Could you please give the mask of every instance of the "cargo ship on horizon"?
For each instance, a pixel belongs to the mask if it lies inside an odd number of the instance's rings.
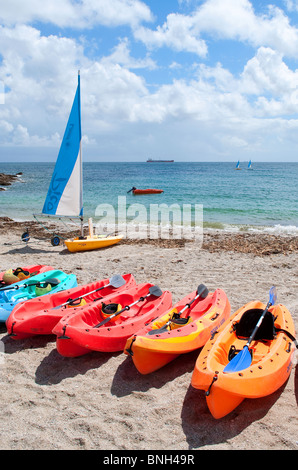
[[[155,160],[151,158],[150,158],[146,161],[149,162],[164,162],[171,163],[175,161],[173,160],[167,160],[161,159]]]

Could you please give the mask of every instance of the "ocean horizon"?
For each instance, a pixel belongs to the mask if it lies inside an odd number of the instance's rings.
[[[192,213],[196,204],[203,207],[203,229],[231,231],[251,231],[278,234],[298,235],[298,193],[297,189],[298,171],[298,162],[252,162],[252,169],[248,170],[248,161],[240,162],[241,170],[235,170],[236,162],[185,162],[163,163],[131,162],[83,162],[83,185],[84,219],[92,217],[95,224],[101,219],[96,215],[98,206],[109,205],[117,212],[119,197],[125,200],[127,209],[134,207],[136,215],[138,206],[143,207],[149,212],[152,205],[172,207],[175,205],[182,208],[186,205],[191,206]],[[54,168],[56,162],[1,162],[0,172],[10,174],[22,173],[19,179],[5,190],[0,192],[1,202],[0,217],[9,217],[17,221],[33,220],[33,214],[41,214]],[[139,188],[157,188],[165,190],[162,194],[135,196],[129,191],[133,186]]]

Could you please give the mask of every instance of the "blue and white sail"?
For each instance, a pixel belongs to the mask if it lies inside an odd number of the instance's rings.
[[[252,169],[252,164],[251,159],[248,164],[248,169]]]
[[[78,84],[70,115],[68,121],[56,163],[48,191],[42,212],[44,214],[56,216],[75,217],[83,218],[83,206],[82,169],[81,140],[81,114],[80,91],[80,71],[78,77]]]

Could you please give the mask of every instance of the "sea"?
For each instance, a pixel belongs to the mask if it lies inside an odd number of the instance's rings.
[[[109,206],[117,212],[120,197],[126,208],[136,207],[135,213],[143,207],[149,212],[151,205],[162,207],[190,207],[194,213],[196,205],[202,207],[203,227],[209,230],[266,232],[272,234],[298,235],[298,163],[264,162],[253,162],[252,169],[248,169],[248,162],[242,162],[240,170],[236,170],[234,162],[177,162],[171,163],[151,162],[83,162],[83,186],[84,218],[92,218],[96,224],[98,217],[98,207]],[[7,216],[17,221],[33,220],[33,214],[40,214],[47,194],[55,163],[12,162],[0,164],[0,172],[11,174],[22,173],[18,180],[4,191],[0,191],[0,217]],[[156,188],[165,190],[162,194],[134,196],[132,192],[128,192],[132,187],[141,188]]]

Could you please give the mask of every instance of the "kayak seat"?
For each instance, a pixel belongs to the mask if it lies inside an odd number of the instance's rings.
[[[259,319],[263,312],[263,309],[249,309],[244,313],[239,321],[233,325],[236,335],[240,339],[248,339],[251,335]],[[274,324],[275,319],[271,312],[267,312],[253,340],[264,341],[269,341],[274,339],[276,335],[276,332]]]
[[[119,317],[116,314],[115,318],[113,315],[114,315],[122,309],[122,305],[117,303],[112,303],[108,304],[102,303],[101,313],[103,318],[104,319],[109,318],[107,317],[111,316],[110,322],[113,324],[116,323]]]
[[[244,313],[239,321],[233,324],[233,328],[238,339],[247,341],[250,337],[254,330],[259,319],[263,312],[263,309],[249,309]],[[263,342],[272,341],[276,336],[276,330],[274,324],[275,319],[273,315],[269,312],[267,312],[261,324],[258,329],[256,334],[254,338],[255,341]],[[242,349],[237,349],[232,344],[228,352],[228,361],[230,362]],[[258,362],[256,355],[254,358],[254,362]],[[260,356],[263,357],[263,354]]]
[[[187,318],[183,317],[177,317],[173,316],[173,318],[171,321],[170,325],[170,330],[178,329],[191,323],[194,320],[190,317]]]

